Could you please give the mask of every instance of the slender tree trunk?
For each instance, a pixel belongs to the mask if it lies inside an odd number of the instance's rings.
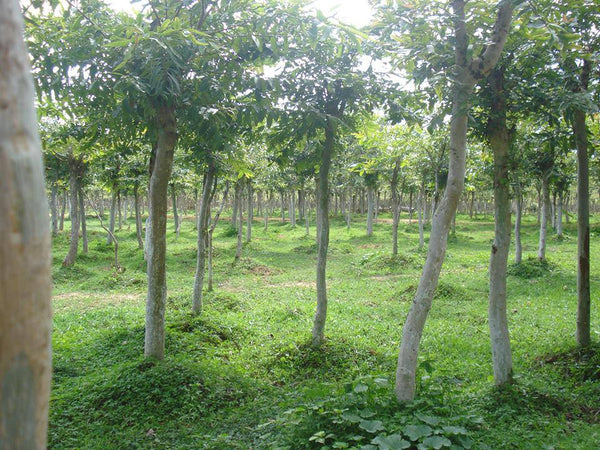
[[[542,199],[541,216],[539,236],[538,255],[538,259],[541,261],[545,261],[547,228],[548,220],[550,213],[550,204],[549,183],[550,173],[548,172],[543,174],[542,179]]]
[[[229,182],[227,181],[225,190],[223,194],[221,205],[208,231],[208,272],[207,289],[210,293],[213,289],[213,248],[212,244],[214,231],[219,221],[220,216],[225,206],[229,189]]]
[[[577,182],[577,189],[578,197],[577,201],[578,221],[578,254],[577,287],[578,296],[576,338],[578,345],[582,347],[590,346],[591,342],[590,324],[591,320],[590,277],[590,240],[589,207],[590,200],[589,191],[589,166],[588,143],[586,123],[586,112],[578,109],[574,111],[572,126],[577,148],[578,173]],[[591,62],[585,58],[582,70],[579,90],[583,92],[587,91],[591,67]]]
[[[537,208],[537,225],[540,225],[541,221],[541,217],[543,206],[542,188],[540,184],[536,186],[538,202],[537,203],[538,207]]]
[[[269,199],[267,199],[266,202],[266,204],[263,211],[264,215],[264,231],[267,231],[268,229],[269,210]]]
[[[347,226],[347,230],[350,230],[351,228],[351,220],[353,205],[350,203],[352,202],[353,204],[354,198],[351,194],[348,198],[347,216],[346,218]]]
[[[373,223],[375,203],[374,194],[374,188],[371,186],[367,186],[367,202],[368,206],[367,211],[367,236],[373,236]]]
[[[80,216],[78,209],[78,196],[83,162],[80,157],[76,157],[72,154],[72,150],[71,148],[69,158],[70,188],[71,224],[70,243],[69,250],[62,263],[63,267],[68,267],[73,265],[76,260],[79,240]]]
[[[66,191],[62,193],[61,200],[61,211],[60,216],[59,231],[63,232],[64,228],[64,222],[66,211],[67,199],[67,195]]]
[[[235,261],[236,263],[240,260],[242,251],[243,224],[243,212],[242,189],[242,182],[238,181],[236,184],[236,188],[238,199],[238,223],[236,224],[237,228],[237,241],[235,257]]]
[[[51,189],[50,207],[51,215],[51,233],[53,237],[58,236],[58,222],[57,199],[57,194],[58,188],[55,183],[53,183]]]
[[[285,204],[284,193],[282,190],[280,193],[281,212],[281,214],[282,222],[285,223]]]
[[[168,205],[168,184],[171,176],[175,147],[177,140],[177,127],[174,106],[161,105],[157,112],[157,120],[158,138],[155,157],[149,185],[149,212],[147,248],[147,265],[148,291],[146,307],[145,336],[145,356],[155,358],[160,360],[164,359],[165,339],[165,312],[167,288],[166,279],[166,229]]]
[[[110,208],[109,226],[108,228],[110,232],[107,235],[107,244],[110,245],[113,241],[113,237],[115,230],[116,211],[117,205],[117,189],[113,186]]]
[[[562,238],[563,236],[563,222],[562,218],[563,214],[563,192],[559,191],[557,194],[556,220],[556,233],[557,237]]]
[[[208,164],[208,168],[204,178],[198,222],[197,255],[196,275],[195,273],[192,307],[193,314],[199,314],[202,309],[202,294],[205,274],[206,252],[206,248],[208,237],[208,222],[210,214],[210,198],[215,176],[216,168],[212,161]]]
[[[239,207],[240,198],[239,197],[240,192],[236,184],[234,191],[233,199],[232,204],[232,213],[231,224],[233,227],[237,227],[237,214]]]
[[[85,208],[84,200],[84,196],[82,187],[80,185],[78,194],[79,200],[79,211],[81,223],[82,241],[82,249],[83,253],[88,254],[88,241],[87,228]]]
[[[521,231],[521,223],[523,204],[523,195],[519,184],[517,182],[517,186],[515,189],[515,197],[516,209],[514,230],[515,240],[515,263],[519,264],[522,260],[522,254]]]
[[[140,211],[139,187],[139,186],[136,182],[134,189],[134,200],[135,214],[136,228],[136,232],[138,243],[138,249],[144,249],[144,245],[142,235],[142,217]]]
[[[246,242],[251,242],[252,238],[252,229],[254,209],[253,200],[254,193],[253,192],[253,187],[251,181],[252,180],[248,180],[247,185],[247,196],[248,194],[247,202],[247,206],[248,212],[247,210],[246,231]]]
[[[466,163],[466,148],[467,120],[470,103],[470,95],[477,81],[491,71],[498,60],[508,32],[512,15],[512,3],[508,1],[500,2],[498,17],[494,26],[492,41],[481,56],[470,62],[467,58],[468,42],[464,9],[465,0],[453,0],[456,53],[455,55],[456,69],[452,115],[450,126],[450,155],[447,185],[432,223],[427,257],[417,291],[403,328],[402,339],[397,365],[395,392],[399,402],[413,401],[416,387],[416,372],[419,346],[426,319],[431,306],[445,254],[450,223],[456,211],[463,187]]]
[[[117,201],[118,221],[118,226],[119,232],[122,228],[122,210],[121,193],[120,188],[117,192]]]
[[[413,189],[411,186],[409,194],[409,226],[412,226],[413,214]]]
[[[471,192],[470,206],[469,209],[469,216],[471,220],[473,218],[474,208],[475,196],[475,192],[473,189]]]
[[[177,197],[176,191],[174,186],[171,186],[171,198],[173,211],[174,221],[174,229],[177,237],[179,237],[180,225],[180,220],[178,212]]]
[[[28,53],[22,38],[23,27],[19,2],[11,0],[0,0],[0,234],[2,238],[0,242],[0,449],[46,449],[51,370],[51,267],[48,207],[44,186],[42,157],[34,101],[33,85],[31,79]]]
[[[418,216],[419,238],[419,251],[424,247],[424,217],[425,195],[424,181],[423,179],[421,186],[418,198]]]
[[[317,216],[318,255],[316,276],[317,296],[317,305],[313,324],[312,335],[312,345],[316,347],[321,346],[324,341],[324,333],[327,311],[326,265],[329,240],[329,184],[328,179],[335,139],[335,126],[331,118],[327,118],[325,130],[325,138],[318,177],[317,202],[318,205]]]
[[[512,382],[512,360],[507,315],[507,267],[510,244],[511,222],[509,183],[509,132],[506,123],[506,101],[504,87],[504,68],[495,68],[489,78],[489,82],[492,92],[492,105],[487,133],[494,156],[494,192],[495,214],[495,236],[491,251],[489,270],[490,278],[488,315],[490,331],[492,351],[494,382],[497,386]]]
[[[400,161],[398,158],[395,163],[391,181],[391,186],[392,212],[393,216],[392,233],[393,246],[392,253],[395,257],[398,253],[398,229],[400,214],[400,203],[398,199],[398,177],[400,166]]]
[[[293,189],[290,193],[289,198],[289,215],[291,227],[294,228],[296,227],[296,214],[295,195]]]

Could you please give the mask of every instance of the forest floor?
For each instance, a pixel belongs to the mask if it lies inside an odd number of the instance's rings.
[[[575,350],[576,294],[576,224],[567,224],[564,239],[548,239],[548,265],[536,264],[537,231],[534,219],[528,216],[523,228],[524,264],[510,269],[508,308],[515,374],[515,385],[500,390],[493,388],[490,344],[487,322],[488,262],[494,227],[491,217],[471,220],[459,215],[455,236],[451,236],[442,275],[420,346],[417,401],[401,407],[393,399],[394,372],[403,323],[417,286],[426,251],[418,249],[418,226],[401,223],[398,256],[391,258],[391,226],[386,219],[379,222],[372,237],[365,236],[364,216],[357,216],[350,231],[341,219],[333,219],[327,269],[329,305],[325,346],[317,351],[308,346],[316,299],[315,280],[316,248],[313,226],[308,238],[302,225],[293,230],[288,223],[270,223],[267,232],[259,221],[255,222],[252,242],[244,245],[242,261],[233,266],[236,238],[229,224],[221,221],[215,233],[215,290],[206,294],[201,316],[191,316],[191,299],[196,261],[196,236],[192,220],[185,221],[178,239],[170,221],[168,235],[168,286],[166,360],[159,364],[143,359],[146,274],[143,252],[137,248],[133,218],[117,234],[123,271],[114,271],[112,250],[96,220],[89,220],[90,248],[70,269],[60,267],[69,243],[66,231],[54,240],[53,259],[54,294],[53,381],[50,414],[49,448],[114,449],[155,448],[178,449],[261,449],[344,448],[385,449],[416,448],[524,448],[585,449],[600,448],[600,234],[597,216],[592,227],[592,334],[595,345],[587,351]]]

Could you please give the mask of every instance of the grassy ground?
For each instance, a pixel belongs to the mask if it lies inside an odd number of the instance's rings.
[[[417,225],[401,224],[399,237],[400,255],[391,259],[391,225],[385,221],[375,226],[374,237],[366,237],[363,222],[356,222],[349,231],[341,220],[332,220],[328,275],[329,311],[326,328],[327,344],[318,352],[308,346],[316,295],[314,227],[307,238],[303,229],[272,221],[267,231],[256,221],[252,242],[245,245],[243,260],[234,267],[235,238],[224,221],[215,232],[215,291],[207,294],[201,317],[190,315],[195,261],[195,234],[191,220],[185,221],[178,239],[170,228],[168,235],[168,287],[166,360],[158,364],[143,360],[145,261],[136,244],[134,224],[118,232],[122,273],[112,268],[112,253],[98,224],[90,220],[90,250],[70,269],[59,266],[69,245],[67,232],[54,240],[54,371],[49,438],[50,448],[208,448],[212,449],[329,448],[361,448],[369,449],[422,448],[598,448],[600,440],[600,358],[597,346],[583,353],[574,349],[576,298],[576,232],[573,224],[566,226],[565,240],[548,240],[548,266],[541,267],[531,260],[513,270],[509,280],[509,314],[516,384],[500,391],[491,387],[491,355],[487,325],[487,270],[493,226],[490,218],[470,221],[459,216],[456,237],[451,237],[438,291],[423,337],[420,354],[419,397],[413,405],[399,406],[393,401],[392,385],[402,325],[415,291],[425,253],[419,250]],[[600,341],[600,270],[595,255],[600,255],[599,235],[592,235],[592,333],[594,342]],[[534,221],[526,221],[524,228],[524,256],[535,255],[537,234]]]

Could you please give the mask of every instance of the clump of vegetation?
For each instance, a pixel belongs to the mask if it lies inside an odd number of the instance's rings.
[[[552,271],[556,266],[547,260],[540,260],[534,257],[528,257],[527,259],[523,260],[519,263],[514,263],[508,266],[507,274],[520,278],[525,279],[539,278]]]
[[[390,382],[384,377],[364,377],[346,384],[342,388],[332,385],[327,385],[304,394],[305,402],[284,412],[276,421],[275,426],[265,437],[271,440],[276,448],[312,449],[319,448],[357,448],[373,450],[384,450],[413,448],[426,449],[454,448],[459,449],[472,447],[473,441],[469,436],[469,428],[475,428],[480,426],[482,420],[467,416],[453,416],[439,415],[435,408],[426,402],[418,401],[410,405],[401,406],[390,396]]]
[[[593,345],[586,348],[578,348],[566,352],[547,355],[541,359],[543,364],[551,364],[556,367],[566,376],[572,381],[577,384],[582,384],[588,382],[600,382],[600,345]]]
[[[379,273],[391,273],[398,272],[406,268],[415,268],[418,264],[422,262],[419,257],[415,255],[401,254],[394,255],[384,252],[376,252],[364,254],[357,264],[362,269]]]
[[[221,292],[211,296],[205,297],[205,304],[211,308],[221,312],[228,311],[236,311],[243,310],[245,306],[238,296],[233,293]]]
[[[437,287],[434,295],[434,299],[443,300],[455,300],[459,301],[472,299],[470,295],[465,289],[443,281],[440,281]],[[401,301],[412,301],[417,291],[417,284],[411,284],[395,294]]]

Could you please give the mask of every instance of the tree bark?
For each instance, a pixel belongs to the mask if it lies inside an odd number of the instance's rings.
[[[247,182],[247,196],[248,194],[247,203],[247,209],[248,209],[247,213],[246,234],[246,242],[251,242],[252,238],[252,229],[254,209],[253,200],[254,193],[252,183],[250,179]]]
[[[180,217],[179,219],[177,200],[176,190],[174,186],[171,186],[171,196],[173,212],[174,220],[174,226],[175,232],[177,237],[179,237],[180,225]]]
[[[294,190],[290,190],[289,201],[289,209],[288,213],[289,213],[290,224],[292,228],[296,228],[296,212],[295,195]]]
[[[155,358],[160,360],[164,359],[165,339],[165,310],[167,289],[166,278],[166,228],[168,204],[168,184],[171,176],[175,147],[177,140],[177,127],[174,106],[162,105],[157,108],[157,121],[158,137],[155,158],[149,184],[149,212],[147,248],[147,266],[148,288],[146,307],[145,334],[145,356]]]
[[[243,221],[243,209],[242,186],[242,181],[238,180],[236,184],[236,195],[238,198],[237,205],[238,203],[238,222],[236,223],[237,231],[237,240],[235,258],[234,260],[236,263],[240,260],[242,252]]]
[[[418,203],[417,207],[418,209],[418,217],[419,239],[419,251],[424,247],[424,214],[425,196],[424,179],[422,182],[417,201]]]
[[[563,238],[563,222],[562,218],[563,214],[563,198],[564,194],[562,190],[557,193],[556,219],[556,234],[558,238]]]
[[[317,299],[317,304],[312,331],[312,345],[318,347],[322,345],[324,341],[324,332],[327,313],[326,265],[329,240],[329,183],[328,179],[331,164],[331,160],[335,142],[335,126],[332,118],[327,118],[325,129],[325,138],[318,177],[317,200],[317,221],[318,255],[316,275]]]
[[[404,325],[396,375],[395,393],[398,401],[405,402],[414,400],[416,385],[416,373],[419,345],[427,316],[431,306],[445,254],[450,223],[456,211],[463,187],[466,163],[466,146],[467,120],[470,103],[470,96],[477,81],[486,76],[493,68],[498,60],[507,36],[512,16],[512,2],[507,0],[500,3],[499,10],[491,40],[482,55],[469,62],[467,58],[468,44],[464,6],[466,0],[453,0],[455,31],[455,62],[457,68],[450,128],[450,149],[449,168],[447,185],[432,223],[427,257],[417,291]]]
[[[50,241],[48,207],[44,185],[42,157],[35,110],[33,84],[31,79],[28,53],[22,39],[23,27],[19,3],[15,0],[0,0],[0,128],[0,229],[0,300],[0,447],[7,449],[46,449],[51,370],[51,294]]]
[[[398,253],[398,229],[400,214],[400,203],[398,197],[398,178],[400,166],[400,159],[398,158],[395,163],[392,176],[391,183],[392,212],[393,216],[392,232],[393,246],[392,253],[395,257]]]
[[[118,221],[118,227],[119,231],[122,230],[122,221],[123,223],[122,216],[122,210],[121,193],[120,188],[117,192],[117,201]]]
[[[586,123],[586,113],[579,109],[574,111],[572,126],[577,148],[578,175],[577,180],[577,188],[578,198],[577,202],[578,220],[578,255],[577,288],[578,293],[576,338],[578,346],[585,347],[591,344],[590,324],[591,320],[590,279],[590,236],[589,213],[589,166],[588,143]],[[590,60],[585,59],[582,70],[579,90],[583,92],[587,91],[591,66]]]
[[[509,182],[509,132],[506,122],[506,100],[504,88],[504,67],[493,70],[489,78],[489,82],[492,93],[492,104],[487,133],[494,157],[494,192],[495,214],[495,236],[491,251],[489,268],[490,282],[488,314],[492,351],[494,382],[496,386],[503,385],[512,381],[512,358],[507,316],[507,265],[510,246],[511,222]]]
[[[61,211],[60,216],[59,231],[63,231],[64,229],[64,221],[66,212],[67,198],[67,194],[68,193],[64,192],[61,196]]]
[[[229,182],[227,182],[220,207],[212,222],[208,231],[208,273],[207,290],[212,292],[213,288],[213,249],[212,245],[213,239],[213,234],[219,220],[219,218],[225,206],[229,189]]]
[[[208,167],[206,174],[204,178],[198,222],[197,255],[197,262],[194,283],[192,310],[193,314],[199,314],[202,309],[202,292],[204,281],[205,273],[206,251],[206,247],[208,239],[208,221],[210,213],[210,197],[213,186],[216,169],[214,162],[210,161]]]

